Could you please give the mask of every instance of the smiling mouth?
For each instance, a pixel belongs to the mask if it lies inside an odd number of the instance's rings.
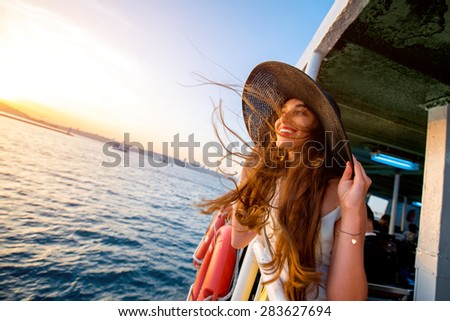
[[[283,126],[277,133],[281,136],[288,137],[292,135],[297,132],[297,131],[291,128]]]

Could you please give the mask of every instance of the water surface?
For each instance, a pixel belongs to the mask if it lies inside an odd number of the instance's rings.
[[[195,275],[192,263],[192,254],[210,221],[210,217],[201,215],[193,204],[202,199],[217,196],[226,190],[219,178],[190,169],[174,166],[155,168],[148,165],[142,168],[137,166],[137,153],[131,153],[131,167],[106,168],[101,166],[102,162],[111,160],[102,154],[102,143],[82,137],[70,136],[9,119],[0,116],[0,300],[184,300]]]

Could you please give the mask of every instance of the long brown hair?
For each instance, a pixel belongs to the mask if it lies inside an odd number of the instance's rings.
[[[287,264],[289,276],[284,285],[285,295],[292,300],[304,300],[307,293],[313,289],[317,291],[321,278],[321,273],[316,271],[316,261],[321,218],[322,203],[329,180],[334,176],[333,170],[325,167],[325,159],[330,153],[325,150],[325,132],[320,124],[313,129],[309,129],[310,138],[300,151],[293,153],[294,157],[287,158],[287,150],[276,147],[276,139],[274,126],[275,120],[279,117],[282,105],[289,99],[285,99],[282,103],[271,101],[271,105],[275,111],[270,118],[261,117],[258,110],[253,110],[256,116],[262,118],[268,130],[261,142],[247,155],[237,155],[244,158],[246,166],[250,167],[247,178],[234,188],[225,194],[213,200],[204,201],[201,205],[204,213],[212,213],[227,205],[235,204],[235,217],[240,224],[260,233],[269,220],[270,211],[275,211],[279,230],[273,250],[273,260],[262,267],[274,274],[272,281],[278,278]],[[219,119],[225,128],[235,134],[224,122],[221,105],[215,110],[220,114]]]

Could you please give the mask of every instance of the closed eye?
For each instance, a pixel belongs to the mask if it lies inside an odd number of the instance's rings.
[[[306,107],[305,109],[298,109],[293,112],[295,116],[296,115],[306,115],[307,113]]]

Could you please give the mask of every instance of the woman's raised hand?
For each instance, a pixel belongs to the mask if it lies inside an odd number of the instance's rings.
[[[350,163],[351,162],[347,162],[346,167],[338,185],[338,195],[340,200],[340,204],[343,210],[359,209],[366,206],[365,196],[372,182],[365,172],[360,162],[359,163],[353,154],[354,171],[355,171],[353,179],[352,178],[352,169]]]

